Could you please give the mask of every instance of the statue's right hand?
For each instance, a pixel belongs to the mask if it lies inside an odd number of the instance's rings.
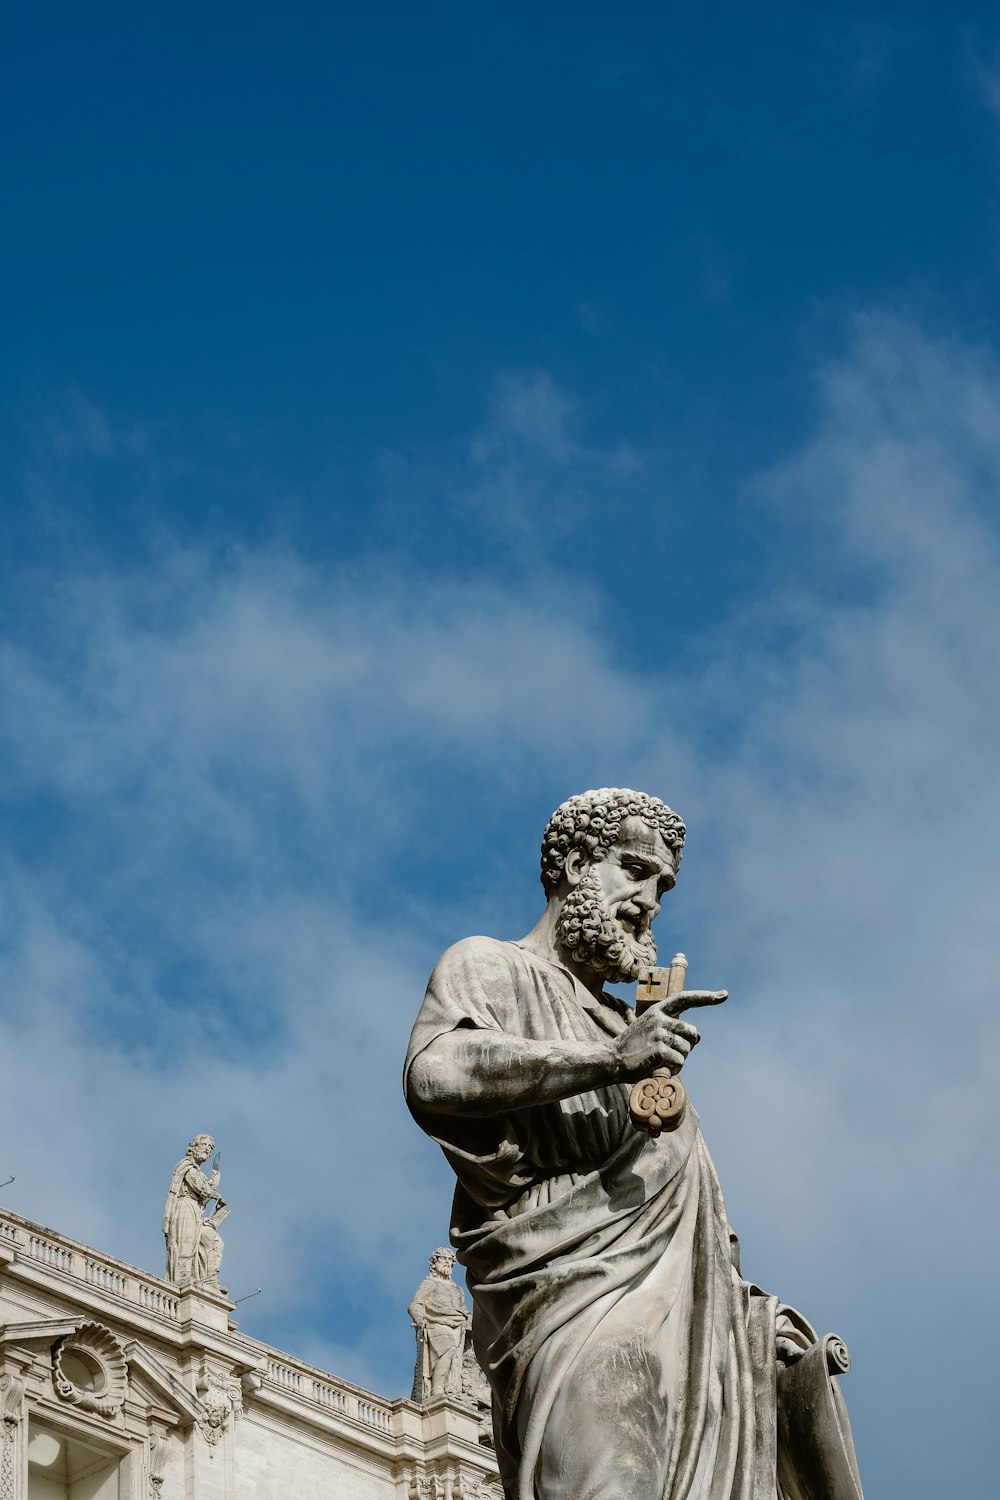
[[[726,997],[726,992],[687,992],[684,997],[679,996],[653,1005],[641,1016],[635,1019],[615,1040],[613,1047],[620,1079],[631,1082],[648,1076],[655,1068],[666,1067],[678,1072],[700,1038],[700,1033],[691,1023],[669,1013],[668,1006],[685,997],[689,1006],[721,1003]]]

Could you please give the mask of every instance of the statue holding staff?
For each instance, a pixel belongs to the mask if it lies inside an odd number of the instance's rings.
[[[623,789],[600,789],[570,799],[551,816],[542,845],[543,914],[520,943],[472,937],[447,950],[436,967],[411,1037],[404,1074],[405,1097],[418,1124],[441,1145],[457,1177],[451,1235],[473,1296],[473,1344],[492,1387],[496,1449],[507,1500],[861,1500],[846,1411],[833,1375],[847,1368],[846,1351],[831,1335],[821,1341],[802,1316],[741,1277],[737,1243],[696,1113],[676,1078],[700,1035],[683,1013],[725,1001],[727,992],[685,989],[686,959],[659,971],[651,925],[677,876],[686,831],[680,818],[657,798]],[[639,1014],[602,986],[639,980]]]
[[[409,1315],[417,1334],[418,1362],[414,1384],[415,1399],[426,1401],[438,1395],[462,1396],[466,1334],[470,1320],[463,1291],[451,1278],[456,1258],[453,1249],[442,1247],[434,1251],[429,1260],[429,1274],[421,1283],[409,1305]]]

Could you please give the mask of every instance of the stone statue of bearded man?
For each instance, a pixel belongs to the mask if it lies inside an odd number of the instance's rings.
[[[630,1086],[660,1067],[680,1070],[700,1035],[680,1010],[724,1001],[725,991],[690,991],[637,1015],[602,985],[636,979],[657,961],[651,925],[677,876],[686,831],[680,818],[655,796],[603,788],[574,797],[556,809],[544,833],[541,874],[547,904],[536,926],[518,943],[473,936],[448,949],[434,971],[411,1037],[404,1075],[405,1096],[418,1124],[441,1145],[457,1177],[451,1236],[472,1293],[474,1350],[492,1386],[497,1454],[507,1500],[858,1500],[857,1470],[829,1349],[800,1315],[742,1279],[720,1187],[692,1106],[676,1129],[655,1139],[635,1127],[629,1116]],[[783,1376],[816,1367],[828,1411],[836,1458],[808,1456],[798,1467],[794,1401],[781,1399]],[[811,1393],[800,1406],[812,1423]]]

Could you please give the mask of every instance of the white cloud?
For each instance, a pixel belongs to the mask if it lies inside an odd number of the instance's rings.
[[[556,779],[568,725],[583,757],[614,757],[617,721],[633,712],[637,687],[614,670],[588,632],[570,619],[559,580],[533,598],[506,599],[486,585],[436,586],[377,568],[368,576],[329,576],[284,554],[232,555],[223,562],[177,550],[134,572],[54,579],[42,652],[15,638],[0,657],[4,789],[9,808],[25,801],[32,816],[2,868],[4,1133],[18,1179],[11,1206],[155,1269],[161,1253],[158,1228],[165,1175],[195,1130],[212,1129],[223,1147],[232,1204],[225,1272],[235,1292],[264,1286],[250,1318],[284,1343],[301,1337],[340,1280],[373,1266],[369,1306],[358,1313],[360,1342],[374,1339],[367,1322],[395,1330],[382,1342],[382,1382],[405,1379],[408,1281],[422,1272],[427,1247],[446,1233],[445,1174],[406,1117],[398,1091],[401,1056],[428,970],[470,894],[461,880],[452,900],[435,901],[425,870],[455,850],[457,787],[482,800],[515,797],[518,779]],[[593,716],[579,684],[585,679],[608,706],[609,718]],[[40,1068],[51,1104],[29,1136],[22,1125],[36,1119]],[[492,833],[505,816],[499,802],[483,821]],[[469,872],[477,857],[465,851],[457,870]]]
[[[405,1117],[397,1089],[401,1053],[426,971],[445,942],[476,926],[504,933],[532,917],[538,823],[558,796],[588,784],[644,784],[679,805],[692,831],[682,882],[662,920],[662,947],[688,950],[694,978],[731,984],[730,1005],[708,1016],[689,1074],[752,1273],[848,1339],[858,1363],[847,1387],[862,1443],[912,1496],[945,1488],[979,1441],[990,1344],[979,1288],[989,1281],[998,1226],[986,1142],[995,1141],[996,957],[1000,592],[991,502],[1000,476],[1000,375],[984,354],[929,342],[904,324],[860,321],[847,356],[820,373],[822,420],[811,442],[755,487],[771,521],[774,561],[760,592],[698,641],[698,669],[624,670],[614,656],[600,594],[577,578],[550,573],[514,594],[477,579],[444,585],[416,575],[330,571],[275,552],[209,557],[174,551],[142,571],[63,580],[51,603],[44,651],[14,639],[0,660],[8,799],[29,801],[31,838],[19,824],[0,874],[3,933],[3,1137],[20,1178],[7,1203],[151,1266],[166,1172],[195,1129],[217,1131],[233,1205],[225,1266],[231,1287],[267,1293],[246,1309],[245,1326],[303,1351],[354,1349],[348,1373],[397,1391],[410,1379],[405,1303],[445,1222],[448,1174]],[[551,389],[493,418],[570,468],[584,485],[583,437]],[[345,1285],[355,1312],[336,1324],[326,1311]],[[499,448],[481,463],[503,477],[508,455]],[[915,1433],[913,1409],[938,1415]]]
[[[821,373],[824,420],[813,442],[760,485],[777,518],[803,518],[814,534],[777,592],[751,609],[716,643],[714,673],[693,698],[693,717],[707,726],[724,706],[737,722],[735,743],[720,750],[702,737],[709,758],[698,814],[711,852],[703,888],[715,907],[698,914],[715,981],[741,975],[730,1017],[705,1022],[712,1039],[694,1068],[734,1217],[748,1240],[750,1269],[826,1323],[838,1324],[855,1349],[865,1442],[895,1451],[914,1493],[953,1480],[955,1445],[975,1445],[990,1337],[979,1288],[1000,1227],[995,1193],[998,1107],[988,1065],[1000,1041],[996,1002],[996,919],[1000,890],[993,831],[1000,823],[1000,780],[994,747],[1000,734],[1000,571],[992,500],[1000,477],[1000,373],[986,356],[924,340],[910,326],[869,318],[859,322],[849,356]],[[951,1435],[947,1453],[905,1425],[924,1400]],[[942,1393],[939,1371],[952,1360],[955,1326],[977,1326],[976,1335]]]

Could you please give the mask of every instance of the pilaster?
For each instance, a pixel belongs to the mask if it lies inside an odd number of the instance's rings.
[[[27,1463],[25,1433],[25,1402],[26,1383],[19,1376],[6,1372],[0,1375],[0,1500],[27,1500]]]

